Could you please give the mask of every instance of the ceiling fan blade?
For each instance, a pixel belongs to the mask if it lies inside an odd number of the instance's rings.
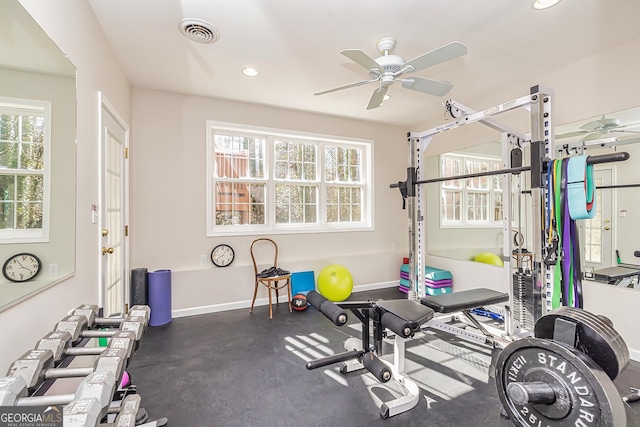
[[[402,87],[416,91],[437,96],[443,96],[451,90],[453,86],[451,83],[414,77],[403,79],[395,79],[401,82]]]
[[[367,107],[367,110],[378,108],[382,103],[387,92],[388,88],[388,86],[381,86],[373,92],[372,96]]]
[[[595,131],[601,129],[605,126],[605,124],[604,120],[606,120],[607,119],[603,116],[602,118],[598,120],[592,121],[581,126],[580,125],[580,129],[586,130],[589,131]]]
[[[414,69],[409,71],[418,71],[447,61],[463,55],[467,53],[467,47],[460,42],[454,41],[415,58],[405,63],[403,67],[409,66]]]
[[[582,136],[586,134],[590,133],[590,131],[584,130],[582,131],[574,131],[556,135],[555,136],[556,139],[569,138],[578,136]]]
[[[616,129],[616,131],[620,131],[618,130],[623,129],[629,127],[635,127],[640,125],[640,123],[638,122],[636,123],[631,123],[623,125],[618,126]]]
[[[584,138],[583,138],[580,140],[584,142],[596,140],[600,139],[603,135],[606,135],[606,133],[598,132],[595,132],[587,134]]]
[[[360,65],[369,70],[376,69],[381,70],[380,65],[373,59],[361,50],[357,49],[348,49],[340,51],[340,53]]]
[[[316,93],[313,94],[315,95],[320,95],[329,93],[349,88],[363,85],[377,81],[377,79],[373,79],[375,80],[365,80],[345,85],[337,87],[331,89]]]

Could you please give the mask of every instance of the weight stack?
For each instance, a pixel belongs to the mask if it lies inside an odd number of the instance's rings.
[[[141,305],[148,305],[148,268],[135,268],[131,270],[130,281],[130,306]]]
[[[148,273],[148,304],[151,310],[149,326],[159,326],[167,324],[172,321],[171,274],[171,270],[158,270]]]
[[[541,305],[541,297],[534,287],[534,277],[531,273],[515,272],[513,276],[512,292],[513,300],[512,315],[514,319],[518,321],[523,328],[529,331],[533,331],[535,323],[542,314]]]

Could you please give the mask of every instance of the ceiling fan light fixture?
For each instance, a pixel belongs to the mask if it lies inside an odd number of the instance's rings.
[[[551,7],[555,5],[561,1],[559,0],[535,0],[533,4],[532,5],[533,9],[538,10],[543,10]]]
[[[244,67],[242,70],[242,74],[248,77],[254,77],[258,76],[259,72],[258,70],[252,67]]]

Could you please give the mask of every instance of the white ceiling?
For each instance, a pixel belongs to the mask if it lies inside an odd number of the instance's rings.
[[[529,0],[253,0],[89,0],[132,85],[137,87],[263,104],[410,127],[443,114],[441,103],[451,97],[470,106],[498,89],[537,79],[541,74],[567,65],[640,36],[640,0],[566,0],[546,11],[534,11]],[[408,60],[454,40],[464,43],[468,48],[467,55],[416,73],[420,77],[452,82],[455,88],[442,99],[405,89],[396,82],[388,92],[392,97],[381,109],[365,110],[371,94],[377,85],[371,84],[319,96],[313,93],[369,78],[367,71],[339,53],[343,49],[361,49],[374,58],[378,56],[376,41],[389,35],[397,39],[394,53]],[[177,28],[183,18],[198,18],[209,22],[220,31],[220,40],[213,44],[201,44],[186,40]],[[255,78],[243,77],[240,69],[249,65],[259,68],[261,74]]]

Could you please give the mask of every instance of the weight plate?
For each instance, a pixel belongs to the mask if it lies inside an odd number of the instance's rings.
[[[535,337],[545,339],[554,339],[556,319],[560,318],[576,324],[576,332],[575,343],[565,343],[572,346],[589,357],[606,372],[610,379],[614,380],[618,375],[629,363],[629,352],[626,344],[618,332],[600,317],[582,309],[570,307],[560,307],[539,318],[535,325],[534,332]]]
[[[624,404],[613,382],[604,371],[582,353],[564,344],[545,339],[535,338],[523,338],[508,345],[499,355],[496,364],[496,385],[501,403],[515,424],[523,426],[541,426],[545,427],[560,426],[626,426],[626,414]],[[516,404],[507,392],[507,388],[511,383],[525,384],[543,382],[551,385],[554,391],[554,402],[550,404],[530,403]]]

